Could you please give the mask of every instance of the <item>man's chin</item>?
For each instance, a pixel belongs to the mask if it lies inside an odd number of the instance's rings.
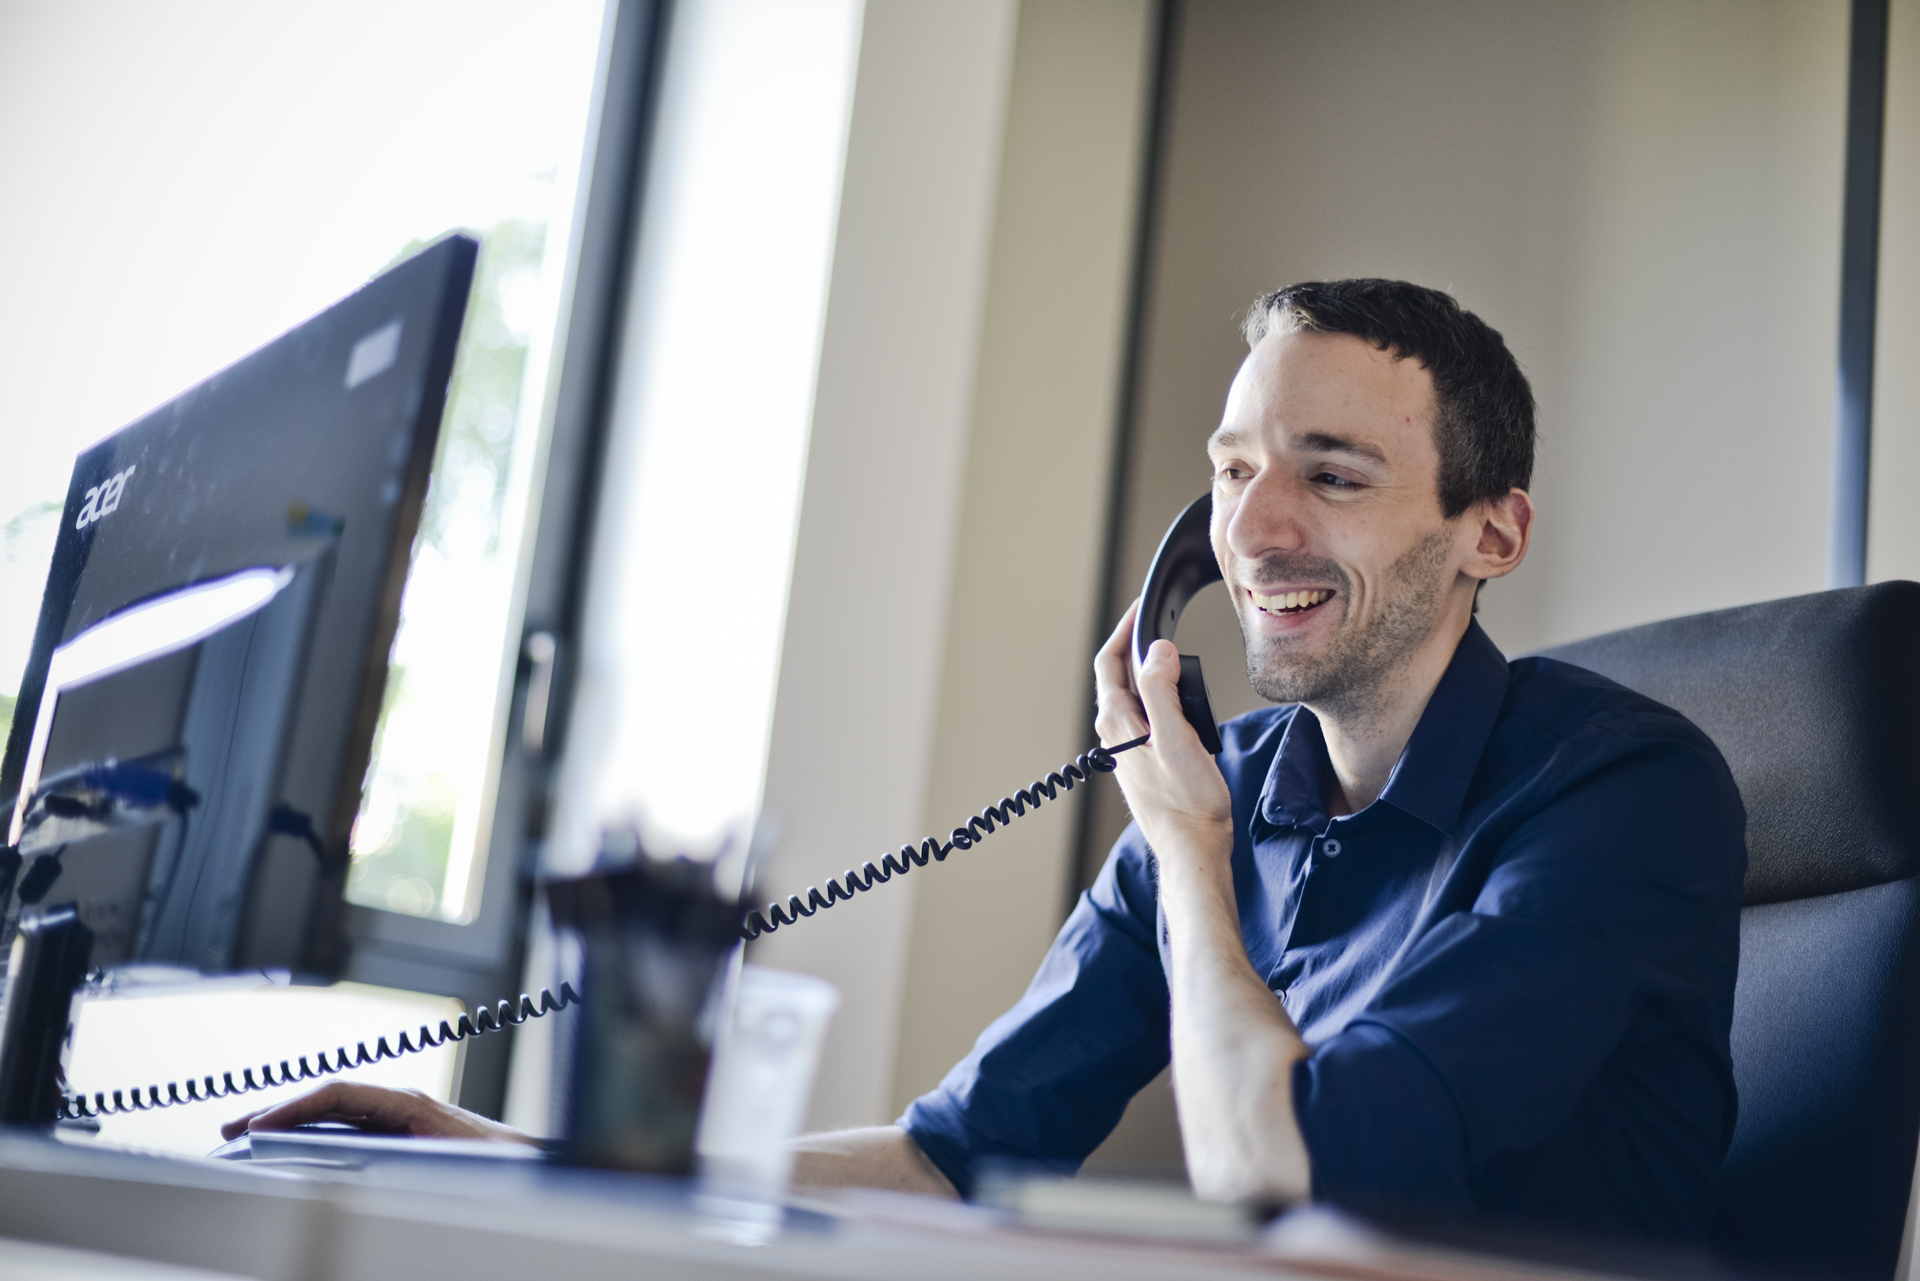
[[[1310,702],[1323,695],[1335,684],[1321,654],[1303,653],[1291,647],[1283,654],[1273,653],[1274,646],[1264,645],[1257,648],[1249,645],[1248,680],[1257,694],[1271,702],[1282,703]]]

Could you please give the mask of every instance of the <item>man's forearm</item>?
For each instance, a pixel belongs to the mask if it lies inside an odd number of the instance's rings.
[[[792,1182],[797,1186],[832,1187],[863,1187],[958,1199],[958,1192],[903,1128],[891,1125],[806,1135],[793,1142],[796,1158]]]
[[[1243,947],[1227,861],[1211,852],[1181,850],[1161,861],[1160,884],[1171,943],[1173,1079],[1191,1178],[1198,1195],[1219,1200],[1293,1201],[1310,1193],[1310,1164],[1291,1098],[1292,1066],[1311,1052],[1276,999],[1253,970]]]

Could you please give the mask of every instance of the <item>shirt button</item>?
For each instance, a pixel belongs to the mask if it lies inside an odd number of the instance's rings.
[[[1328,838],[1323,841],[1322,848],[1326,856],[1330,858],[1337,858],[1342,852],[1342,844],[1338,839]]]

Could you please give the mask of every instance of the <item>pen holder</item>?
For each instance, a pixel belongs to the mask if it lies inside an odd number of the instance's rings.
[[[695,1137],[730,951],[740,942],[740,906],[715,892],[712,865],[682,858],[660,861],[643,858],[623,867],[546,885],[554,927],[575,934],[582,944],[582,1014],[576,1029],[564,1159],[576,1165],[674,1175],[693,1173]]]

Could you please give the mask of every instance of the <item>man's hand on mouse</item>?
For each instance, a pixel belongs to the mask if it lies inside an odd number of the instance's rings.
[[[245,1115],[221,1126],[222,1138],[232,1140],[252,1131],[288,1130],[300,1125],[324,1122],[346,1123],[371,1132],[423,1137],[518,1141],[531,1144],[536,1140],[516,1129],[413,1090],[401,1090],[343,1081],[330,1083],[280,1104]]]

